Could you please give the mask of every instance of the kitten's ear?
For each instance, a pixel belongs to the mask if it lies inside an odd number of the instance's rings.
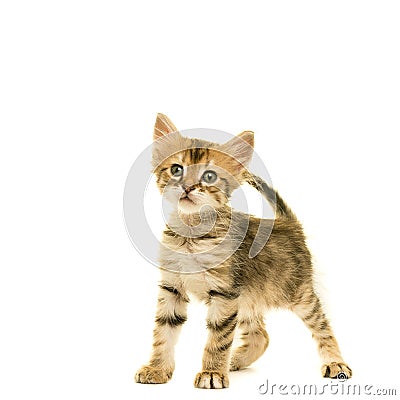
[[[254,147],[254,133],[251,131],[244,131],[227,142],[222,145],[222,150],[231,156],[241,164],[246,167],[250,162],[252,158]]]
[[[173,132],[177,132],[177,128],[175,126],[167,116],[163,114],[159,113],[158,112],[154,128],[153,140],[156,140]]]
[[[245,142],[250,146],[251,146],[251,156],[252,154],[252,150],[254,147],[254,132],[250,131],[244,131],[236,136],[236,138],[239,138]]]

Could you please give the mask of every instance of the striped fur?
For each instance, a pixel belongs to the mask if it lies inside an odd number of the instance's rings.
[[[277,192],[259,178],[249,173],[245,167],[252,155],[243,141],[253,148],[253,137],[251,132],[246,132],[224,145],[182,137],[166,116],[160,115],[157,119],[154,136],[158,143],[153,153],[153,163],[159,189],[167,197],[186,187],[192,188],[194,207],[179,206],[172,215],[163,234],[163,246],[160,251],[161,278],[155,324],[152,356],[149,363],[137,371],[136,381],[142,383],[165,383],[172,377],[174,366],[174,349],[180,330],[187,317],[186,312],[190,294],[204,302],[208,306],[207,321],[208,339],[204,350],[202,368],[195,378],[194,385],[199,388],[224,388],[229,386],[228,372],[245,368],[259,358],[268,347],[269,341],[263,318],[264,312],[270,308],[282,308],[291,310],[302,319],[316,341],[322,364],[322,375],[333,379],[342,373],[351,378],[352,371],[343,360],[335,337],[320,300],[314,289],[312,262],[301,224]],[[273,226],[268,242],[255,257],[249,258],[249,252],[261,223],[259,219],[231,210],[228,201],[233,190],[246,181],[263,194],[276,208],[276,221],[266,221],[265,227]],[[197,207],[209,205],[217,210],[215,222],[210,230],[199,235],[190,237],[182,233],[186,229],[191,233],[202,220]],[[218,173],[219,178],[212,186],[198,180],[200,175],[211,168]],[[171,176],[171,167],[174,163],[186,167],[185,175],[178,179]],[[228,258],[216,263],[221,254],[228,254],[237,237],[241,237],[240,246]],[[240,333],[242,344],[237,348],[231,349],[236,331]],[[235,229],[229,230],[231,223]],[[195,268],[198,272],[190,273]]]

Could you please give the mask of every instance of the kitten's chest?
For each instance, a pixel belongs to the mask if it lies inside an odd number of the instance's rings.
[[[184,273],[194,273],[203,272],[224,262],[229,254],[230,244],[228,240],[224,242],[216,238],[197,238],[193,239],[178,237],[164,237],[161,245],[160,254],[160,264],[162,268],[172,271]]]
[[[207,299],[209,292],[213,286],[213,284],[210,280],[206,272],[202,272],[195,274],[181,274],[180,279],[181,284],[183,287],[185,292],[192,295],[196,298],[202,301]]]
[[[196,298],[201,301],[207,301],[210,297],[210,291],[215,290],[219,290],[230,284],[229,273],[229,267],[225,265],[225,266],[215,269],[204,270],[196,273],[173,273],[165,271],[162,271],[162,278],[174,287],[179,288],[183,293],[194,296]]]

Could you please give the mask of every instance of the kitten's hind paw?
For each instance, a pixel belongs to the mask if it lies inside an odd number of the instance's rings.
[[[321,370],[322,372],[323,377],[334,379],[338,379],[342,380],[351,378],[352,376],[352,371],[348,365],[344,363],[338,362],[334,362],[327,364],[323,365]]]
[[[137,383],[148,384],[160,384],[168,382],[172,378],[172,373],[161,369],[150,366],[142,366],[137,372],[135,376],[135,380]]]
[[[193,385],[197,388],[210,389],[220,389],[229,387],[229,381],[227,375],[219,371],[203,371],[197,374]]]
[[[244,365],[243,361],[238,358],[240,357],[237,357],[233,356],[230,362],[230,371],[237,371],[243,369],[247,367],[247,365]]]

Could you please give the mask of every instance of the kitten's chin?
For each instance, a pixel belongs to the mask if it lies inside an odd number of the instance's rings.
[[[199,212],[202,206],[195,203],[194,201],[187,197],[179,199],[178,207],[179,211],[186,214],[190,214]]]
[[[180,199],[178,205],[178,211],[183,214],[192,214],[207,213],[214,210],[219,207],[206,203],[197,203],[190,199],[186,198],[182,199]]]

